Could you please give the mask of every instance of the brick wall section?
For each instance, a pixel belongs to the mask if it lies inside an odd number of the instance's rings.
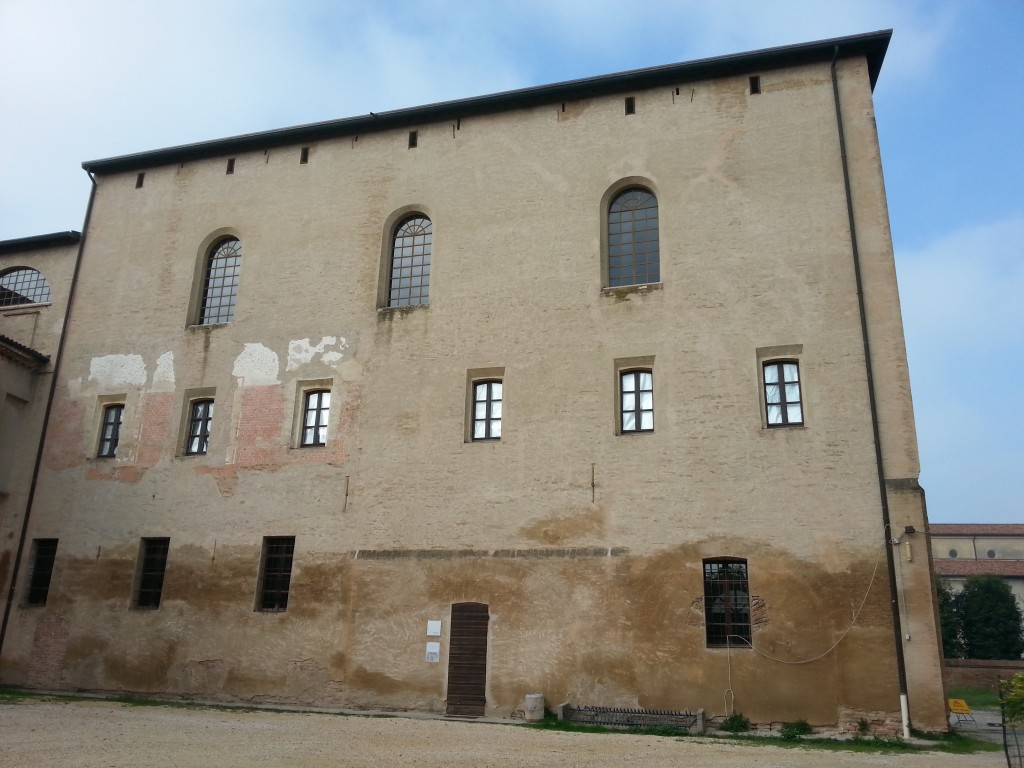
[[[286,449],[286,444],[282,437],[282,427],[284,416],[280,384],[245,388],[242,398],[241,412],[238,423],[236,444],[237,448],[236,460],[239,465],[258,465],[277,464],[281,462]]]
[[[36,625],[33,641],[33,650],[28,682],[29,687],[42,688],[57,688],[62,684],[64,660],[70,629],[70,621],[65,615],[54,613],[47,613]]]
[[[142,416],[138,442],[136,463],[141,466],[150,467],[157,465],[165,448],[170,433],[175,404],[175,395],[171,393],[151,393],[144,397],[141,407]]]
[[[1024,660],[975,660],[947,659],[945,663],[945,677],[947,688],[966,686],[982,686],[995,690],[998,680],[1003,679],[1008,679],[1024,671]]]

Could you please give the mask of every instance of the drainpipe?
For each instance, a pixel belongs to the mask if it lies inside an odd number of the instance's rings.
[[[51,381],[34,463],[28,496],[22,522],[19,540],[11,573],[10,584],[0,628],[0,657],[1,659],[11,610],[15,601],[17,578],[24,552],[30,517],[40,471],[45,441],[52,410],[74,299],[96,191],[96,181],[92,174],[87,171],[92,185],[78,249],[62,327],[60,339],[54,361]]]
[[[882,532],[886,552],[899,687],[901,718],[904,739],[910,737],[910,726],[906,671],[903,644],[903,638],[893,552],[890,540],[892,536],[886,487],[871,356],[858,243],[852,199],[850,176],[839,93],[836,65],[840,47],[836,45],[831,65],[831,75],[850,233],[852,257],[856,282],[869,399],[883,527]]]

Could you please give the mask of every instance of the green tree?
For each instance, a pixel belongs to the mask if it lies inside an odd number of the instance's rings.
[[[963,658],[964,653],[961,624],[956,608],[956,594],[950,586],[947,580],[939,578],[936,585],[943,651],[946,658]]]
[[[1018,659],[1024,651],[1024,621],[1009,584],[997,575],[968,576],[962,590],[954,596],[956,614],[959,616],[964,656],[971,659]]]
[[[1024,720],[1024,672],[1018,674],[1009,680],[1002,681],[1000,692],[1002,701],[1003,710],[1008,724],[1015,727],[1019,726]]]

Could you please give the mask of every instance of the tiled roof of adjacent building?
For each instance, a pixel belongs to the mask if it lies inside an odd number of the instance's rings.
[[[4,335],[0,335],[0,355],[26,366],[35,368],[43,365],[49,361],[49,357],[42,353],[18,342]]]
[[[82,167],[95,174],[117,173],[249,151],[261,151],[266,149],[450,120],[465,119],[470,117],[656,87],[675,86],[712,78],[758,73],[762,71],[862,56],[866,59],[870,85],[874,89],[893,30],[875,32],[709,58],[545,85],[481,96],[304,125],[84,162]]]
[[[932,536],[1024,536],[1024,524],[929,524],[929,531]]]
[[[984,560],[964,559],[933,559],[935,575],[947,576],[995,575],[1005,577],[1024,577],[1024,560],[1011,560],[989,559]]]

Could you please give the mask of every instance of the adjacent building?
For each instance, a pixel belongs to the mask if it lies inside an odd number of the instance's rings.
[[[1020,607],[1024,612],[1024,524],[931,524],[930,529],[932,553],[936,575],[944,578],[956,589],[960,589],[967,577],[974,575],[997,575],[1008,582]]]
[[[872,97],[890,36],[882,32],[635,71],[88,162],[94,189],[33,499],[0,529],[0,578],[11,595],[0,660],[0,681],[10,684],[316,705],[511,716],[533,692],[550,703],[742,712],[754,720],[899,726],[902,702],[919,728],[946,728],[936,616],[908,374]]]

